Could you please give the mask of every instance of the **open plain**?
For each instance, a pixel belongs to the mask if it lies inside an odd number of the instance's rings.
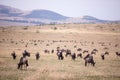
[[[104,24],[68,24],[50,25],[30,26],[20,26],[0,27],[0,80],[120,80],[120,57],[116,56],[115,52],[120,52],[120,24],[111,23],[108,23]],[[77,57],[75,61],[71,60],[71,56],[66,57],[64,56],[64,60],[58,60],[56,53],[56,49],[58,46],[62,49],[70,49],[72,53],[77,53],[75,54],[81,53],[83,54],[83,58],[87,53],[82,53],[85,50],[89,51],[90,54],[93,49],[97,49],[98,51],[94,57],[94,59],[96,63],[94,67],[90,65],[89,65],[85,67],[84,63],[84,59],[79,57]],[[30,51],[31,55],[31,56],[27,58],[29,62],[29,66],[28,66],[27,70],[18,70],[17,68],[17,64],[24,50]],[[15,51],[17,55],[16,61],[12,59],[11,54],[14,50]],[[102,60],[100,54],[107,52],[105,51],[109,52],[109,55],[105,55],[105,60]],[[40,59],[36,61],[35,56],[36,51],[40,53]],[[50,53],[44,53],[44,49],[50,51]],[[82,49],[82,51],[77,51],[78,47]],[[51,53],[52,48],[55,52]]]

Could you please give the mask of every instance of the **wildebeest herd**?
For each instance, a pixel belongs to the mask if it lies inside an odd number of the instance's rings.
[[[66,56],[67,59],[67,57],[71,57],[72,60],[75,61],[77,57],[78,59],[80,56],[81,60],[83,58],[84,60],[84,65],[87,66],[87,64],[92,64],[90,65],[95,66],[96,63],[94,59],[94,55],[96,55],[98,51],[97,49],[93,49],[89,54],[89,51],[87,50],[83,50],[83,52],[81,48],[78,48],[77,50],[79,53],[78,54],[74,53],[72,53],[70,49],[62,49],[59,47],[57,47],[55,51],[53,48],[50,52],[49,50],[44,50],[44,53],[50,53],[51,51],[52,54],[56,52],[56,53],[58,60],[64,60]],[[22,70],[23,69],[23,65],[27,70],[27,68],[29,65],[27,57],[30,57],[30,53],[26,50],[24,50],[23,54],[22,52],[22,57],[20,57],[20,59],[17,65],[19,66],[17,68]],[[110,54],[108,53],[110,52],[105,51],[107,52],[105,52],[100,55],[102,60],[105,60],[105,56]],[[17,56],[14,50],[11,54],[12,58],[15,60]],[[36,60],[39,60],[40,56],[40,54],[38,51],[35,55]],[[120,53],[118,52],[114,53],[116,54],[116,56],[120,57]],[[83,57],[83,54],[87,54],[86,55]]]
[[[24,50],[23,54],[22,52],[22,57],[20,57],[20,59],[18,63],[18,69],[22,69],[23,65],[27,70],[28,65],[29,66],[27,57],[30,57],[30,53],[28,51]],[[15,60],[17,56],[14,50],[12,54],[11,52],[11,55],[13,58]],[[36,56],[36,60],[39,60],[40,56],[39,52],[38,52],[34,55]]]

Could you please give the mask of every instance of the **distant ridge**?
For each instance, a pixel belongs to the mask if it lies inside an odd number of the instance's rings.
[[[17,16],[17,17],[23,14],[23,11],[18,9],[14,8],[8,6],[0,5],[0,13],[1,15],[12,16]]]
[[[3,20],[5,24],[5,20],[7,25],[7,21],[8,22],[16,23],[15,22],[22,24],[20,23],[31,24],[56,24],[71,23],[99,23],[114,22],[120,22],[120,21],[115,21],[101,20],[91,16],[87,15],[86,15],[81,18],[77,17],[78,18],[64,16],[58,13],[52,11],[46,10],[39,10],[27,11],[23,11],[19,9],[14,8],[9,6],[0,5],[0,22],[1,20],[0,24]],[[0,25],[2,26],[1,23]],[[9,23],[8,24],[9,26]]]
[[[32,11],[28,14],[23,17],[30,18],[35,18],[40,19],[38,18],[42,19],[55,20],[64,20],[68,18],[68,17],[61,15],[52,11],[46,10],[34,10]]]
[[[90,16],[86,15],[82,17],[82,19],[91,20],[99,20],[97,18]]]

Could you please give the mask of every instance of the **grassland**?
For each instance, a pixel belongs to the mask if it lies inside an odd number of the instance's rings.
[[[0,30],[0,80],[120,80],[120,57],[117,57],[115,54],[116,51],[120,52],[120,24],[65,24],[61,25],[49,25],[39,26],[13,27],[15,26],[9,27],[1,27]],[[84,65],[84,60],[80,58],[78,58],[74,61],[72,60],[70,56],[66,58],[62,61],[57,59],[56,52],[52,54],[45,54],[43,50],[47,49],[51,51],[52,49],[56,50],[56,46],[57,48],[58,46],[64,49],[71,49],[72,53],[75,52],[76,54],[80,53],[75,49],[80,48],[82,48],[82,50],[89,50],[89,54],[93,49],[98,49],[98,53],[94,56],[94,58],[96,62],[96,66],[94,67],[90,65],[89,64],[86,68]],[[18,63],[22,53],[25,49],[29,51],[31,53],[31,57],[28,57],[29,62],[29,66],[27,70],[18,70],[17,67],[17,63]],[[101,60],[100,54],[106,52],[104,51],[108,51],[110,54],[105,56],[105,61]],[[12,59],[11,55],[10,55],[12,51],[15,51],[17,55],[17,59],[15,60]],[[40,60],[36,61],[35,56],[35,52],[40,52],[41,55]],[[87,54],[83,54],[84,57]]]

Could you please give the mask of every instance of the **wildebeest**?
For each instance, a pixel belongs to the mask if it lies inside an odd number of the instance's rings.
[[[105,59],[105,55],[109,55],[109,52],[105,51],[107,52],[101,54],[102,61],[103,60]]]
[[[103,52],[101,55],[102,60],[106,59],[105,58],[105,54]]]
[[[77,51],[82,51],[82,49],[80,48],[78,48]]]
[[[88,53],[89,51],[88,50],[84,50],[83,53]]]
[[[116,55],[120,57],[120,53],[118,52],[116,52]]]
[[[57,47],[57,52],[60,51],[60,47]]]
[[[65,49],[61,49],[62,52],[66,52],[66,50]]]
[[[45,49],[44,52],[49,54],[51,52],[49,50]]]
[[[97,54],[95,53],[99,51],[97,49],[93,49],[91,52],[91,54]]]
[[[38,51],[35,55],[36,56],[36,60],[38,60],[40,57],[40,55]]]
[[[84,58],[85,62],[85,66],[87,66],[87,63],[89,63],[94,66],[95,66],[95,63],[93,59],[93,55],[91,54],[87,54]]]
[[[21,69],[21,71],[23,66],[26,67],[26,70],[29,65],[28,64],[28,59],[27,61],[26,57],[21,57],[19,62],[18,65],[18,69]]]
[[[20,59],[19,63],[18,64],[18,69],[22,69],[23,66],[26,67],[27,70],[28,65],[29,67],[28,62],[28,58],[27,60],[26,56],[30,57],[30,53],[25,50],[23,53],[23,55]]]
[[[105,55],[109,55],[109,51],[108,53],[106,50]]]
[[[98,50],[97,49],[93,49],[93,51],[98,52]]]
[[[52,49],[51,53],[54,53],[54,50]]]
[[[72,60],[75,60],[76,58],[76,54],[74,52],[72,55],[71,53]]]
[[[11,56],[14,58],[12,59],[16,59],[17,55],[16,57],[16,54],[14,50],[11,54]]]
[[[66,58],[69,54],[71,57],[71,50],[67,49],[66,52],[66,56],[65,54]]]
[[[78,53],[80,54],[77,54],[77,58],[78,57],[82,58],[82,53]]]
[[[27,57],[26,56],[30,57],[30,53],[28,51],[24,50],[23,54],[22,52],[23,57]]]
[[[59,51],[57,52],[58,60],[63,60],[64,58],[63,53],[62,55],[62,51]]]

